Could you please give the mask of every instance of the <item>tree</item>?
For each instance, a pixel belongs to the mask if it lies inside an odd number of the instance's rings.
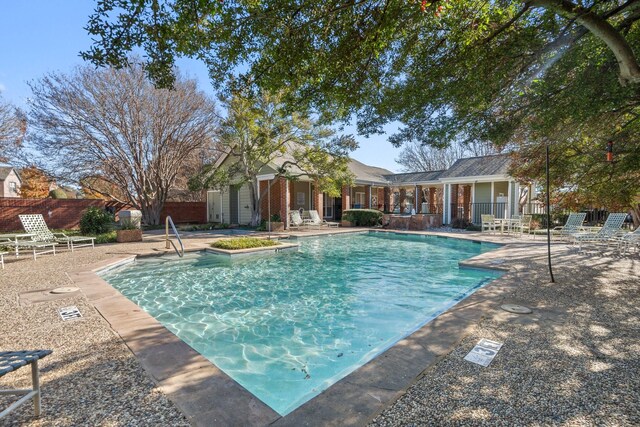
[[[598,132],[588,137],[591,150],[596,150],[609,140],[628,142],[628,151],[640,151],[638,139],[625,139],[623,135],[639,121],[640,75],[636,51],[640,48],[640,9],[638,1],[594,1],[574,2],[567,0],[491,1],[345,1],[305,2],[278,0],[255,2],[122,1],[102,1],[90,21],[89,32],[97,37],[95,45],[84,56],[97,64],[122,64],[130,50],[141,45],[149,55],[151,75],[159,84],[172,84],[171,67],[176,54],[200,58],[208,65],[213,83],[290,89],[287,101],[292,110],[312,109],[324,120],[356,118],[359,132],[366,135],[381,132],[383,124],[394,121],[404,124],[389,140],[396,145],[414,141],[442,149],[453,142],[491,142],[500,147],[511,144],[524,148],[533,145],[574,141],[584,137],[594,123],[599,123]]]
[[[21,184],[19,192],[22,198],[46,198],[49,196],[50,180],[42,170],[35,166],[31,165],[23,168],[20,170]]]
[[[159,224],[161,208],[181,169],[183,162],[196,152],[211,145],[217,117],[212,101],[197,88],[195,81],[178,78],[173,90],[157,89],[147,80],[144,67],[135,63],[124,69],[95,69],[89,66],[81,67],[68,75],[52,73],[32,84],[33,98],[29,117],[33,132],[29,143],[47,158],[48,172],[59,182],[71,181],[118,201],[129,204],[141,210],[144,221],[148,224]]]
[[[0,162],[5,162],[9,160],[10,154],[14,154],[20,148],[26,129],[26,120],[22,111],[4,102],[0,99]]]
[[[327,127],[317,125],[313,120],[306,116],[298,113],[288,114],[282,102],[282,93],[271,94],[266,91],[254,96],[244,93],[235,93],[230,99],[222,99],[229,115],[222,122],[216,138],[222,149],[228,156],[228,160],[220,165],[210,164],[191,180],[191,189],[196,190],[206,188],[248,184],[251,198],[251,225],[257,226],[261,220],[260,203],[267,191],[260,192],[258,180],[258,176],[266,165],[277,165],[276,175],[290,179],[295,179],[306,176],[314,180],[320,191],[335,195],[339,194],[341,187],[351,182],[351,176],[348,170],[348,153],[357,146],[353,137],[342,137],[332,138],[335,132]]]

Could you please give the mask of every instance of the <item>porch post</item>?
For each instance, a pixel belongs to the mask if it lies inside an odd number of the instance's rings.
[[[511,218],[512,216],[512,182],[508,180],[507,203],[507,213],[505,217],[507,218]]]
[[[471,219],[470,221],[475,224],[475,181],[471,186],[471,207],[470,211]]]
[[[471,186],[467,185],[463,185],[463,216],[465,220],[470,220],[470,209],[471,191]]]
[[[324,217],[323,204],[324,199],[323,198],[323,193],[319,191],[317,180],[314,184],[314,207],[316,211],[318,211],[319,216],[322,218]]]
[[[385,186],[383,190],[383,211],[388,212],[392,211],[391,210],[392,205],[391,194],[391,188],[386,186]]]
[[[289,228],[290,221],[289,214],[289,210],[290,198],[288,181],[282,177],[278,177],[279,195],[279,212],[281,219],[285,224],[286,228]]]
[[[350,209],[351,205],[350,200],[350,196],[351,188],[345,185],[342,189],[342,211]]]
[[[450,207],[448,201],[449,203],[449,189],[450,185],[448,184],[444,184],[443,189],[443,224],[449,224],[449,219],[448,221]]]
[[[451,218],[457,218],[458,216],[458,200],[459,184],[452,184],[451,187],[451,199],[449,205],[450,203],[451,209]]]
[[[436,200],[436,195],[437,189],[434,187],[429,187],[429,199],[428,204],[429,202],[428,208],[428,212],[431,213],[437,213]]]
[[[495,216],[494,209],[495,200],[494,195],[494,183],[492,180],[491,185],[491,189],[490,193],[491,203],[490,202],[491,214]]]
[[[422,205],[423,188],[421,185],[417,185],[416,188],[414,200],[415,200],[416,208],[415,207],[416,213],[423,213],[421,205]]]
[[[371,207],[371,185],[366,185],[364,186],[365,190],[365,209],[370,209]]]
[[[406,196],[406,189],[404,188],[400,188],[399,193],[400,201],[399,199],[400,208],[400,212],[401,214],[405,212],[406,206],[406,200],[405,202]]]

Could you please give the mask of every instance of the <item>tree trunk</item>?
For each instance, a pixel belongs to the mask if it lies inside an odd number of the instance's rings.
[[[634,230],[640,227],[640,204],[637,204],[631,208],[631,213],[633,221]]]
[[[251,210],[251,226],[255,227],[260,224],[260,200],[261,198],[259,192],[257,179],[253,179],[250,183],[249,188],[250,188]]]
[[[142,217],[143,222],[148,225],[160,225],[160,214],[165,203],[157,200],[154,200],[149,203],[141,203],[141,207]]]

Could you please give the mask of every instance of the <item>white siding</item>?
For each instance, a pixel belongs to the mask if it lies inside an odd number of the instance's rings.
[[[249,185],[245,184],[240,188],[238,193],[239,201],[239,219],[239,224],[249,224],[251,221],[251,202]]]

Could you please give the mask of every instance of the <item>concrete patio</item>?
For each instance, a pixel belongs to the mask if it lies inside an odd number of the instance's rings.
[[[91,270],[140,254],[160,254],[165,251],[162,236],[148,235],[142,243],[108,245],[38,258],[6,258],[6,269],[0,273],[1,350],[51,348],[55,352],[41,363],[43,415],[36,420],[29,404],[7,421],[11,425],[264,425],[358,425],[467,424],[508,425],[555,424],[578,425],[631,425],[640,423],[640,366],[639,293],[640,259],[636,256],[620,258],[580,254],[559,243],[553,246],[556,282],[550,285],[546,268],[546,246],[539,240],[467,233],[447,233],[442,235],[500,242],[508,245],[470,260],[469,265],[506,269],[507,273],[284,418],[278,416],[129,301],[97,279]],[[488,369],[467,362],[462,359],[482,337],[502,342],[504,346]],[[184,233],[188,249],[203,248],[219,235],[203,232]],[[22,369],[0,380],[0,387],[27,386],[31,380],[28,369]],[[58,315],[57,308],[76,305],[83,314],[83,319],[63,322]],[[523,304],[534,309],[532,314],[518,316],[499,309],[504,302]],[[46,291],[60,286],[80,286],[80,292],[54,297]],[[8,402],[0,397],[0,408]],[[311,235],[308,231],[291,234]]]

